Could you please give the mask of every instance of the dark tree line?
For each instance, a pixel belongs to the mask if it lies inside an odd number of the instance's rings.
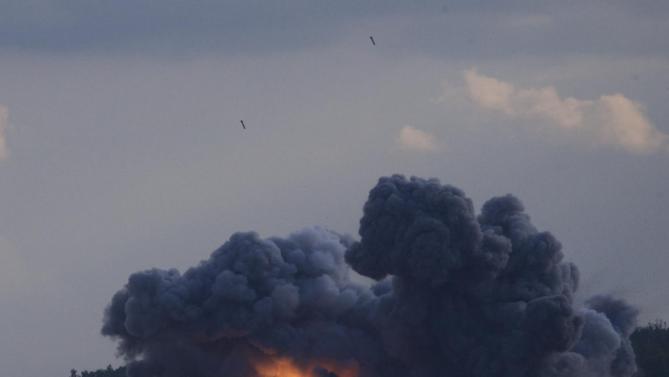
[[[638,377],[669,377],[669,329],[667,322],[659,320],[655,322],[639,328],[631,335],[631,340],[636,354],[636,358],[639,369]],[[74,369],[70,372],[70,377],[126,377],[125,367],[114,368],[110,365],[106,368],[93,371],[83,371],[79,372]]]
[[[79,372],[75,369],[70,370],[70,377],[126,377],[125,367],[121,367],[114,369],[110,364],[104,369],[100,369],[93,371],[86,371],[86,370]]]
[[[669,329],[667,326],[667,322],[658,320],[643,327],[639,327],[630,337],[636,356],[637,364],[639,368],[639,377],[669,377]]]

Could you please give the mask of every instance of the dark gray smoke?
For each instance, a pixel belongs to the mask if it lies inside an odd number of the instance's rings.
[[[487,201],[477,217],[472,202],[461,190],[436,181],[396,176],[381,178],[369,195],[360,224],[359,241],[319,228],[308,228],[284,238],[261,239],[254,233],[236,233],[205,261],[181,274],[175,270],[148,270],[131,275],[125,287],[115,294],[105,313],[102,333],[117,339],[131,377],[255,377],[294,376],[271,366],[278,360],[286,360],[304,376],[353,377],[630,377],[637,371],[629,339],[638,313],[622,301],[604,296],[593,297],[584,307],[576,307],[573,297],[579,281],[577,266],[562,261],[561,244],[550,233],[537,231],[519,200],[509,195]],[[371,288],[351,281],[349,268],[378,281]]]

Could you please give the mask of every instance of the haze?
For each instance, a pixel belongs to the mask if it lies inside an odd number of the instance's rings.
[[[205,258],[234,232],[255,229],[263,236],[282,235],[313,224],[356,236],[362,205],[379,176],[397,173],[436,178],[464,189],[479,205],[492,196],[512,193],[522,199],[536,226],[552,231],[563,244],[567,260],[577,263],[582,274],[581,294],[614,293],[641,308],[641,322],[669,317],[669,292],[665,269],[669,262],[669,173],[669,108],[665,105],[669,94],[669,3],[657,0],[603,2],[591,0],[558,3],[502,0],[492,5],[469,1],[359,2],[315,3],[295,0],[273,4],[257,1],[176,1],[122,0],[113,2],[0,0],[0,335],[0,362],[6,376],[66,376],[71,368],[93,369],[116,364],[114,344],[100,335],[103,307],[132,272],[151,267],[188,267]]]

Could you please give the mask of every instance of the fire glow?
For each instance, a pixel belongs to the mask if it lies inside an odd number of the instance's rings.
[[[255,363],[254,368],[259,377],[315,377],[335,375],[339,377],[358,377],[358,367],[355,362],[345,363],[338,363],[326,361],[309,362],[305,365],[299,365],[288,357],[279,357],[270,359],[266,361]]]

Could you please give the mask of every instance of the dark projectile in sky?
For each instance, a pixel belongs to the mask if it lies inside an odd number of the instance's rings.
[[[369,37],[371,41],[374,46],[376,45],[375,42],[374,38],[375,37],[371,36]]]
[[[244,130],[245,129],[246,129],[245,125],[243,120],[240,120],[241,124]]]

